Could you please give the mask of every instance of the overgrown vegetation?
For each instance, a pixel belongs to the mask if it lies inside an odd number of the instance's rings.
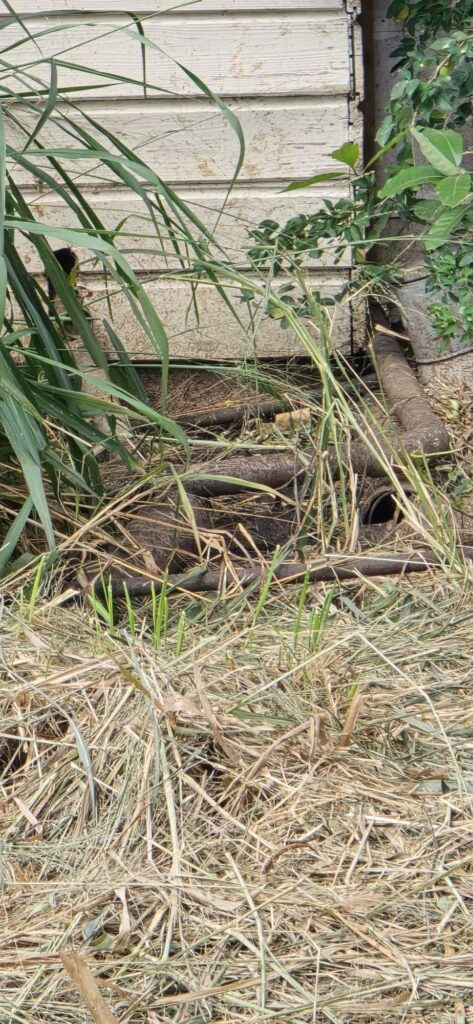
[[[237,539],[264,573],[261,583],[244,592],[230,574],[217,595],[170,589],[167,572],[146,602],[115,601],[110,586],[81,600],[77,580],[83,559],[98,553],[115,529],[129,552],[126,514],[149,516],[148,497],[171,483],[185,492],[188,454],[220,463],[227,453],[281,451],[311,460],[310,485],[278,496],[298,525],[298,549],[337,558],[357,547],[359,532],[358,480],[340,454],[339,479],[332,478],[328,454],[362,436],[371,453],[385,443],[383,407],[372,378],[354,378],[334,349],[329,309],[310,288],[304,257],[330,246],[356,249],[369,288],[382,272],[363,258],[376,217],[415,201],[413,188],[380,200],[369,173],[355,178],[354,198],[286,226],[258,229],[255,284],[214,241],[211,232],[139,156],[77,104],[78,95],[56,90],[55,68],[80,69],[69,52],[47,63],[49,86],[39,79],[42,63],[20,64],[17,46],[15,88],[2,102],[7,144],[3,170],[8,207],[5,217],[6,314],[1,344],[2,519],[13,523],[0,554],[5,600],[0,601],[1,1024],[263,1024],[459,1024],[469,1019],[473,978],[471,832],[473,786],[471,672],[473,650],[471,574],[456,550],[458,524],[452,509],[471,513],[472,400],[440,391],[437,400],[450,424],[455,453],[467,452],[464,466],[456,456],[432,470],[420,456],[401,459],[409,497],[390,464],[385,465],[404,519],[389,541],[395,548],[426,541],[442,562],[442,571],[420,577],[360,579],[347,583],[279,585],[273,575],[284,545],[265,557],[242,531]],[[250,344],[268,310],[290,329],[318,372],[263,368],[256,359],[220,373],[246,393],[285,394],[305,415],[285,422],[244,421],[238,429],[180,434],[171,367],[167,388],[167,339],[134,269],[134,260],[150,252],[169,267],[165,280],[184,279],[217,288],[236,316],[250,310]],[[122,294],[163,363],[162,414],[150,412],[112,314]],[[78,389],[72,333],[89,345],[91,363],[103,367],[94,336],[103,323],[117,354],[122,391],[105,381],[102,401]],[[94,301],[75,292],[57,266],[49,243],[74,246],[85,269],[100,269],[109,283],[109,316],[98,316]],[[110,490],[95,446],[105,444],[117,464],[129,458],[114,430],[118,396],[148,429],[140,438],[133,475],[127,465]],[[90,178],[121,184],[139,212],[120,222],[103,219],[88,203]],[[35,190],[17,183],[26,170],[47,196],[58,190],[66,211],[59,227],[36,215]],[[461,178],[458,148],[443,154],[438,137],[419,132],[447,162],[438,174],[430,150],[424,156],[433,184]],[[200,538],[200,561],[231,567],[227,531]],[[233,115],[200,84],[216,115],[230,120],[242,153],[243,141]],[[143,23],[129,21],[130,45],[152,48]],[[65,308],[62,315],[33,269],[47,271]],[[418,19],[446,9],[435,0],[410,6]],[[304,299],[278,288],[283,268]],[[346,147],[336,155],[354,165],[357,153]],[[103,413],[110,418],[110,437],[98,428]],[[142,92],[156,88],[144,74]],[[220,404],[229,395],[215,382]]]
[[[151,409],[126,354],[126,339],[118,337],[113,325],[113,309],[116,293],[125,296],[130,308],[130,321],[145,333],[162,369],[162,391],[165,399],[168,363],[168,339],[159,315],[126,253],[132,237],[143,247],[143,234],[129,232],[127,223],[105,224],[90,199],[89,180],[110,179],[140,201],[138,219],[152,231],[154,255],[160,254],[165,262],[174,259],[181,268],[189,268],[189,253],[194,260],[207,252],[213,236],[201,219],[136,152],[80,105],[81,86],[58,87],[59,78],[67,71],[94,76],[103,89],[123,84],[145,94],[158,87],[146,82],[107,73],[81,66],[60,49],[60,31],[56,56],[48,59],[40,54],[44,37],[59,29],[29,30],[30,16],[20,19],[7,4],[10,15],[0,19],[1,90],[2,94],[0,145],[0,197],[2,249],[0,253],[0,307],[3,326],[0,345],[0,457],[4,468],[2,483],[14,521],[4,537],[0,557],[0,574],[9,562],[29,516],[38,515],[50,550],[57,544],[46,488],[58,500],[65,485],[99,503],[103,489],[95,449],[104,446],[131,466],[130,455],[117,436],[115,424],[123,415],[152,424],[157,432],[186,444],[183,432],[163,414]],[[110,317],[100,319],[121,366],[121,387],[112,385],[106,374],[107,360],[95,334],[94,306],[86,308],[52,252],[59,244],[73,246],[88,269],[95,268],[108,282]],[[86,374],[77,366],[74,336],[103,376],[95,384],[103,394],[97,397],[80,389]],[[64,223],[53,224],[35,219],[39,186],[43,197],[56,194],[64,204]],[[237,134],[242,159],[243,139],[238,121],[222,101],[184,67],[179,65]],[[105,37],[122,30],[136,48],[156,47],[133,18],[129,27],[107,29]],[[34,42],[36,59],[22,59],[22,45]],[[96,418],[107,416],[109,429],[105,434]],[[53,289],[35,271],[35,264],[43,270]],[[17,30],[5,45],[1,39],[13,28]],[[28,496],[15,471],[19,466]],[[28,557],[27,553],[11,568],[18,568]],[[53,290],[61,306],[50,298]]]
[[[464,165],[459,130],[470,118],[472,36],[470,4],[392,5],[391,15],[403,19],[406,33],[399,55],[399,76],[379,138],[382,153],[395,148],[397,156],[383,190],[376,190],[372,168],[353,177],[353,195],[311,215],[293,217],[283,228],[271,220],[254,229],[250,257],[260,279],[250,290],[247,277],[219,245],[199,213],[180,198],[139,155],[79,104],[81,88],[57,87],[62,71],[92,74],[104,87],[100,72],[82,68],[59,49],[54,57],[21,62],[22,44],[31,39],[39,47],[42,40],[12,13],[0,21],[3,33],[16,24],[17,35],[3,47],[3,149],[1,159],[4,215],[3,286],[4,325],[0,355],[3,482],[7,516],[13,519],[0,551],[0,571],[18,569],[31,557],[27,549],[15,565],[10,560],[27,521],[39,517],[50,550],[56,543],[50,499],[60,502],[65,483],[86,498],[88,513],[102,501],[101,472],[94,453],[101,444],[130,464],[130,457],[114,428],[123,411],[185,447],[185,436],[164,413],[151,410],[126,354],[126,339],[118,337],[112,320],[115,295],[124,294],[139,328],[144,331],[162,366],[163,397],[167,386],[168,344],[166,331],[132,263],[141,252],[150,252],[169,267],[169,278],[183,277],[197,290],[202,280],[218,290],[237,319],[245,306],[250,312],[252,339],[267,313],[289,327],[316,364],[325,382],[322,448],[348,429],[362,430],[330,368],[330,312],[326,306],[348,296],[326,299],[307,284],[306,257],[320,258],[328,249],[336,263],[350,247],[359,271],[350,289],[383,292],[398,278],[399,265],[369,262],[374,240],[383,246],[391,218],[401,218],[408,233],[414,221],[422,226],[431,287],[442,291],[431,310],[444,345],[460,327],[464,338],[469,334],[473,312],[470,290],[473,261],[467,236],[471,228],[471,177]],[[105,357],[96,337],[94,304],[86,306],[59,268],[52,249],[67,244],[79,251],[82,266],[102,272],[109,283],[110,316],[100,321],[121,365],[119,387],[102,377],[100,399],[79,387],[85,373],[77,367],[71,336],[78,336],[97,369],[106,369]],[[126,219],[118,224],[105,223],[90,203],[87,187],[90,166],[94,180],[114,180],[139,202],[138,229]],[[146,52],[158,48],[146,34],[146,18],[121,29],[143,53],[143,79],[132,80],[108,75],[108,87],[121,84],[149,95],[159,87],[146,78]],[[235,133],[239,149],[234,181],[242,162],[245,144],[236,115],[186,68],[178,65]],[[60,196],[67,212],[65,224],[49,224],[35,219],[35,185]],[[45,284],[23,258],[30,251],[55,288],[63,312],[52,302]],[[357,147],[349,143],[333,156],[353,170],[359,158]],[[320,344],[315,345],[307,320],[320,331]],[[289,270],[289,281],[278,288],[278,273]],[[105,414],[110,431],[99,428]],[[294,182],[292,191],[309,183]]]
[[[387,15],[403,23],[405,36],[397,52],[397,75],[385,118],[377,132],[378,151],[362,174],[354,172],[359,160],[358,146],[350,143],[331,155],[353,169],[353,197],[333,203],[326,200],[323,211],[294,217],[283,226],[268,220],[251,232],[254,243],[249,255],[257,267],[272,259],[275,271],[288,270],[296,280],[283,294],[301,316],[311,315],[306,294],[302,296],[296,285],[304,260],[330,252],[338,260],[349,247],[358,273],[354,281],[337,298],[364,288],[366,292],[389,296],[392,285],[399,282],[415,238],[422,242],[427,274],[426,290],[434,296],[428,310],[443,351],[455,335],[466,343],[473,335],[473,256],[471,242],[473,223],[473,188],[462,134],[472,123],[473,63],[473,2],[452,3],[447,0],[432,3],[393,1]],[[392,150],[396,157],[389,166],[386,183],[379,189],[375,180],[373,164]],[[307,188],[327,179],[327,175],[318,175],[292,184],[289,189]],[[374,244],[379,254],[375,264],[369,260]],[[392,242],[404,243],[396,245],[399,255],[392,259]]]

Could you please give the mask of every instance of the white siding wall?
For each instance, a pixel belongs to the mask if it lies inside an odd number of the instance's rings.
[[[44,57],[57,55],[90,68],[86,73],[59,66],[59,87],[84,86],[89,90],[79,106],[138,152],[166,182],[174,186],[207,224],[213,225],[232,177],[238,153],[237,138],[220,114],[171,58],[187,66],[237,111],[245,134],[246,158],[218,229],[218,239],[243,267],[248,226],[268,216],[282,222],[294,212],[315,210],[327,196],[335,200],[348,192],[345,184],[329,185],[293,195],[281,191],[289,180],[333,169],[330,152],[345,141],[361,136],[352,93],[361,83],[354,84],[353,19],[342,0],[203,0],[179,5],[168,0],[113,0],[107,12],[92,0],[14,0],[18,15],[39,13],[28,25],[31,32],[45,31],[39,42]],[[226,358],[252,354],[255,338],[248,339],[212,288],[198,288],[199,321],[189,303],[189,286],[163,277],[175,266],[171,253],[164,255],[149,225],[140,220],[139,201],[102,169],[76,162],[70,168],[107,226],[114,226],[128,216],[127,229],[142,233],[141,252],[128,257],[138,272],[155,277],[147,287],[169,332],[172,355]],[[147,80],[165,91],[149,90],[147,100],[133,83],[110,87],[95,71],[112,72],[138,80],[142,72],[140,44],[131,37],[129,11],[137,8],[148,36],[161,50],[146,49]],[[18,167],[14,173],[35,209],[37,218],[55,224],[75,221],[54,192],[38,189]],[[38,49],[15,24],[1,29],[0,47],[22,40],[21,45],[10,51],[10,62],[34,61],[34,73],[48,83],[49,69],[38,62]],[[129,351],[141,358],[152,354],[145,336],[131,323],[126,301],[114,298],[115,327]],[[292,350],[293,342],[277,323],[265,321],[258,325],[256,344],[259,355],[279,355]],[[311,265],[311,281],[323,291],[335,292],[349,272],[346,262],[336,266],[327,258],[322,265]],[[84,264],[82,279],[93,295],[95,313],[110,316],[103,280]],[[351,320],[346,310],[339,315],[335,330],[338,345],[350,344]],[[49,145],[64,145],[64,136],[52,119],[42,137]],[[34,270],[40,271],[35,253],[24,248],[24,258]]]

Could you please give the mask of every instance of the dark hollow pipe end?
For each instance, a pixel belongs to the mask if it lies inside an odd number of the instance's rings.
[[[391,523],[396,524],[402,521],[404,515],[398,503],[395,488],[383,487],[371,495],[362,508],[360,517],[362,526],[377,525]],[[412,493],[409,489],[405,488],[405,494],[409,497]]]

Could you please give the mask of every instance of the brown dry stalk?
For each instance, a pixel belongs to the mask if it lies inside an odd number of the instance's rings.
[[[59,954],[63,966],[80,995],[82,1000],[91,1014],[96,1024],[118,1024],[118,1019],[112,1012],[102,996],[97,983],[84,958],[73,952],[63,953]]]
[[[464,1001],[460,996],[454,1000],[455,1024],[465,1024],[467,1019],[466,1014],[466,1010]],[[455,956],[455,947],[452,938],[452,931],[451,926],[447,923],[445,930],[445,939],[444,937],[445,953],[447,958]]]
[[[266,859],[262,866],[261,871],[263,877],[267,875],[274,865],[277,859],[289,850],[296,848],[300,848],[310,843],[317,834],[320,833],[322,826],[318,825],[306,835],[296,839],[288,841],[277,849]]]
[[[265,765],[274,751],[285,742],[289,739],[300,734],[308,729],[310,724],[308,721],[293,728],[276,739],[260,756],[254,763],[247,773],[237,793],[232,805],[232,813],[236,813],[247,787],[247,783],[251,781]]]
[[[207,696],[199,666],[195,663],[194,670],[194,680],[204,716],[206,717],[214,737],[215,742],[221,749],[230,762],[235,763],[239,760],[236,752],[230,743],[226,739],[219,721],[212,708]]]
[[[363,696],[358,691],[351,702],[340,736],[338,746],[341,747],[346,747],[349,743],[363,704]]]
[[[239,980],[191,991],[167,995],[162,996],[154,999],[154,1006],[178,1005],[205,999],[221,994],[225,993],[258,986],[261,980],[260,976],[244,978]],[[268,979],[272,979],[276,976],[274,971],[268,975]]]

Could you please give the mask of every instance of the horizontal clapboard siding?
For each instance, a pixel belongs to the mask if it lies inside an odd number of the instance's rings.
[[[56,57],[60,90],[74,100],[76,110],[60,102],[37,139],[46,148],[81,146],[80,142],[64,133],[66,115],[84,125],[98,138],[98,130],[87,124],[87,115],[110,131],[178,192],[210,230],[215,225],[234,173],[239,152],[237,138],[221,113],[177,64],[183,64],[206,83],[238,116],[245,136],[246,152],[240,175],[218,223],[216,239],[225,249],[225,258],[236,262],[250,284],[253,279],[247,256],[249,228],[268,218],[282,224],[295,213],[313,213],[326,201],[349,196],[349,183],[342,180],[302,192],[284,193],[282,189],[290,180],[336,169],[329,154],[348,140],[360,140],[361,127],[349,100],[353,86],[352,19],[343,0],[205,0],[181,4],[166,0],[139,0],[138,6],[119,0],[109,5],[91,0],[15,0],[15,10],[26,18],[45,58],[42,64],[38,49],[8,17],[0,18],[0,48],[14,47],[3,55],[17,67],[31,60],[31,73],[48,87],[50,73],[49,57]],[[252,320],[236,289],[229,291],[242,323],[238,323],[213,286],[198,285],[196,314],[189,284],[171,277],[176,268],[169,243],[161,244],[138,197],[124,188],[107,168],[64,157],[65,164],[108,230],[121,224],[128,235],[116,240],[143,282],[169,334],[171,355],[180,358],[226,359],[291,355],[299,350],[295,339],[259,309]],[[99,339],[111,359],[115,356],[103,321],[109,321],[134,359],[160,358],[132,315],[125,295],[109,293],[97,266],[78,245],[82,271],[79,281]],[[36,182],[11,156],[8,164],[38,220],[53,226],[77,226],[72,213],[53,190]],[[348,251],[340,262],[333,253],[309,261],[308,286],[326,295],[338,294],[350,273]],[[39,114],[20,115],[23,131],[13,125],[14,105],[5,107],[7,143],[20,152]],[[342,304],[333,320],[333,341],[341,348],[349,348],[352,326],[350,308]],[[135,10],[152,45],[146,48],[147,93],[144,97],[142,47],[129,10]],[[26,265],[40,275],[42,269],[34,247],[16,237]],[[130,79],[110,88],[107,73]],[[54,175],[49,163],[34,153],[31,158]],[[66,65],[86,64],[85,73]],[[2,83],[17,88],[12,78]]]
[[[223,195],[221,190],[200,188],[180,190],[180,196],[214,235],[215,241],[225,249],[224,258],[236,261],[240,267],[248,267],[247,251],[253,243],[248,234],[250,228],[268,218],[282,225],[294,214],[294,203],[288,195],[264,188],[237,188],[232,191],[222,212]],[[161,271],[179,267],[170,241],[163,247],[146,208],[139,198],[123,190],[110,190],[88,192],[88,199],[107,230],[114,230],[120,224],[125,235],[116,239],[116,246],[126,252],[129,260],[137,270]],[[44,197],[27,196],[37,220],[54,226],[81,227],[74,214],[52,193]],[[333,201],[348,195],[348,190],[339,186],[330,193],[319,189],[301,195],[298,201],[298,213],[310,215],[324,206],[324,199],[329,197]],[[36,250],[19,234],[17,245],[28,268],[40,274],[42,268]],[[326,267],[333,263],[334,252],[329,252],[323,262]],[[312,268],[318,262],[313,259],[307,262]],[[348,266],[348,252],[341,265]],[[79,242],[76,247],[80,256]],[[83,270],[89,265],[82,263]]]
[[[108,131],[118,136],[126,145],[169,183],[179,185],[231,181],[239,155],[239,144],[235,133],[219,111],[208,102],[186,101],[149,100],[83,103],[82,108]],[[251,100],[229,104],[238,117],[245,137],[246,154],[239,178],[240,183],[268,181],[285,183],[295,178],[333,170],[334,164],[329,153],[346,141],[350,129],[346,96],[331,98]],[[96,185],[116,180],[111,172],[91,161],[67,160],[63,162],[81,186],[86,179]],[[66,146],[76,149],[80,144],[65,134],[66,125],[58,115],[41,131],[42,144],[49,147]],[[34,116],[21,114],[24,133],[7,120],[9,144],[21,150],[34,125]],[[15,179],[24,186],[32,181],[28,173],[16,164]],[[71,112],[72,118],[100,139],[98,133],[76,112]],[[36,155],[34,161],[45,167],[48,162]],[[14,106],[11,111],[19,118]],[[297,205],[299,196],[292,202]]]
[[[177,358],[195,357],[217,361],[228,358],[245,359],[254,357],[256,351],[261,358],[296,354],[301,348],[288,331],[282,329],[278,322],[265,317],[262,309],[256,314],[253,329],[245,305],[240,302],[238,289],[228,290],[243,325],[242,329],[213,286],[199,285],[197,292],[198,319],[194,308],[191,287],[183,281],[158,279],[147,284],[147,293],[153,302],[168,333],[171,356]],[[117,358],[102,320],[110,321],[110,307],[113,311],[113,327],[132,357],[137,360],[159,356],[146,335],[135,321],[132,335],[129,329],[130,315],[128,302],[123,295],[111,293],[110,304],[101,279],[84,275],[83,281],[89,293],[86,299],[91,313],[97,317],[95,331],[104,349],[112,360]],[[308,285],[328,296],[338,293],[345,275],[326,272],[308,278]],[[347,306],[337,309],[332,335],[334,344],[346,349],[350,328],[350,320]],[[249,275],[247,280],[250,284],[254,279]]]
[[[158,49],[146,48],[146,76],[150,93],[157,82],[158,90],[181,96],[202,95],[201,90],[176,62],[188,67],[220,96],[346,94],[350,86],[347,22],[345,13],[314,12],[309,14],[250,15],[155,17],[146,21],[146,36]],[[114,16],[96,16],[93,22],[37,18],[28,21],[29,32],[35,35],[44,58],[55,58],[58,63],[58,80],[61,89],[88,88],[90,96],[138,96],[142,91],[143,71],[140,33],[128,17]],[[38,49],[19,25],[10,24],[1,31],[2,54],[9,60],[5,47],[13,46],[15,65],[29,61],[36,77],[47,85],[50,77],[48,65],[38,64]],[[7,76],[1,79],[6,87],[15,90],[18,86],[16,78]],[[123,82],[113,85],[100,71],[122,76]],[[90,72],[62,66],[61,61],[94,69]]]
[[[163,13],[195,16],[201,12],[224,13],[270,11],[323,11],[330,12],[343,9],[345,0],[280,0],[199,0],[191,2],[187,0],[141,0],[137,3],[130,4],[129,0],[113,0],[113,13],[129,13],[131,9],[139,16],[154,15]],[[103,1],[91,0],[38,0],[37,9],[60,17],[62,13],[84,12],[91,14],[101,13],[110,14],[110,7]],[[14,9],[20,15],[29,15],[34,7],[31,0],[15,0]]]

